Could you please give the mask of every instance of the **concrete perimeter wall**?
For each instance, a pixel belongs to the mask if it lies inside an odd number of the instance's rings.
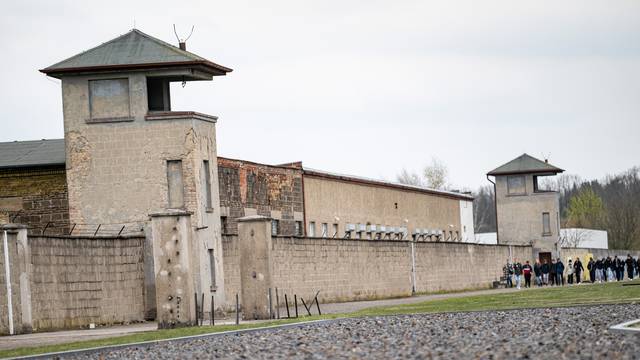
[[[118,238],[75,238],[29,237],[32,264],[31,285],[31,297],[33,313],[33,329],[38,330],[84,326],[90,323],[102,324],[125,323],[143,320],[144,308],[144,274],[143,263],[144,237]]]
[[[319,289],[321,302],[332,302],[410,296],[412,291],[411,270],[411,241],[398,241],[284,237],[273,237],[271,252],[273,283],[278,289],[282,300],[283,293],[296,294],[305,298],[312,297]],[[461,290],[475,288],[487,288],[502,275],[502,268],[509,255],[509,245],[488,245],[442,242],[416,242],[415,247],[417,292],[428,292]],[[233,303],[235,294],[240,292],[238,236],[226,236],[223,240],[223,251],[225,266],[225,283],[228,303]],[[522,261],[531,260],[531,246],[511,246],[512,256]]]
[[[93,323],[98,324],[110,324],[136,322],[144,320],[144,268],[143,257],[145,237],[107,237],[88,238],[78,237],[28,236],[28,259],[23,259],[28,265],[26,275],[29,279],[30,293],[30,308],[33,331],[40,331],[67,328],[78,328]],[[6,313],[5,281],[3,275],[0,279],[2,314]],[[7,321],[4,317],[0,319],[0,333],[8,333]],[[16,282],[17,274],[12,277],[13,288],[12,293],[17,294],[22,289]],[[20,309],[20,297],[14,296],[14,313]],[[12,258],[12,269],[18,269],[18,263],[23,260]]]

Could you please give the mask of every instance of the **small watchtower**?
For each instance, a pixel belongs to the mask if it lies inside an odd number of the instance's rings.
[[[564,170],[526,154],[524,154],[489,172],[486,177],[494,184],[495,190],[497,237],[499,244],[520,245],[529,245],[533,247],[534,256],[547,259],[558,256],[559,222],[559,193],[552,187],[548,186],[541,180],[547,177],[562,173]],[[489,176],[494,176],[495,182],[490,180]]]
[[[184,43],[174,46],[133,28],[128,33],[41,70],[46,75],[60,79],[62,89],[69,211],[70,222],[80,224],[140,224],[150,238],[150,213],[179,214],[190,217],[189,235],[194,256],[189,259],[193,290],[208,299],[215,294],[218,304],[224,304],[224,295],[215,127],[218,117],[191,111],[173,111],[171,106],[170,83],[209,80],[233,71],[188,51]],[[148,304],[154,302],[155,284],[153,263],[145,260]],[[156,264],[155,273],[172,273],[157,267],[167,264]],[[171,308],[164,303],[158,305],[158,310]],[[153,249],[153,244],[147,243],[147,249]]]

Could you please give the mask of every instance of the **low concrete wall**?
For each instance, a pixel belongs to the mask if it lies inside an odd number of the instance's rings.
[[[127,323],[144,320],[144,282],[143,255],[145,238],[141,236],[131,237],[99,237],[95,238],[44,236],[29,236],[27,240],[28,246],[27,272],[23,276],[28,280],[30,289],[30,300],[29,309],[21,308],[20,297],[14,296],[14,311],[31,312],[31,325],[34,331],[75,328],[86,326],[91,323],[102,324]],[[0,317],[0,333],[7,333],[6,319]],[[13,293],[20,290],[22,286],[16,286],[17,279],[12,275]],[[0,296],[0,303],[3,307],[2,314],[6,312],[6,296]],[[19,261],[11,260],[13,272],[17,271]],[[0,287],[5,288],[4,277],[0,277]]]
[[[358,240],[317,238],[273,237],[271,252],[273,283],[278,289],[281,302],[284,293],[297,294],[305,298],[312,297],[316,291],[321,290],[319,297],[322,302],[332,302],[408,296],[412,293],[412,272],[411,241]],[[502,275],[502,268],[510,253],[510,247],[505,245],[487,245],[438,242],[417,242],[415,246],[416,268],[416,292],[448,291],[475,288],[487,288]],[[222,241],[225,266],[225,283],[229,304],[235,300],[230,298],[240,291],[238,236],[228,236]],[[511,256],[523,262],[531,259],[532,249],[527,246],[511,246]]]

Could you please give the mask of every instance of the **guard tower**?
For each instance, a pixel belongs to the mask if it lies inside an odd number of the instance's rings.
[[[523,154],[515,159],[489,172],[486,177],[494,184],[496,210],[497,236],[499,244],[520,245],[531,245],[533,249],[533,257],[550,261],[552,256],[558,258],[559,220],[559,195],[557,191],[551,188],[545,188],[541,179],[548,176],[553,176],[564,171],[548,163],[532,157],[527,154]],[[490,180],[489,176],[494,176],[495,182]]]
[[[222,264],[215,124],[218,117],[190,111],[171,111],[170,83],[209,80],[233,71],[187,51],[184,42],[178,48],[135,29],[121,36],[46,68],[40,71],[61,80],[62,88],[68,193],[71,223],[83,224],[136,223],[145,228],[148,241],[147,252],[154,248],[150,227],[150,213],[180,216],[168,230],[188,232],[183,236],[189,241],[189,289],[209,299],[215,294],[217,304],[225,304]],[[156,281],[160,273],[171,275],[171,271],[153,264],[154,254],[145,254],[147,312],[151,317],[156,307]],[[169,303],[161,305],[175,315]]]

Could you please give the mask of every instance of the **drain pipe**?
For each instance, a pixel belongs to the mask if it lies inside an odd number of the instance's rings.
[[[12,304],[12,296],[11,287],[10,270],[9,255],[7,235],[6,229],[3,233],[3,243],[5,270],[5,278],[7,294],[8,315],[9,327],[9,331],[10,335],[14,335],[13,313]]]

